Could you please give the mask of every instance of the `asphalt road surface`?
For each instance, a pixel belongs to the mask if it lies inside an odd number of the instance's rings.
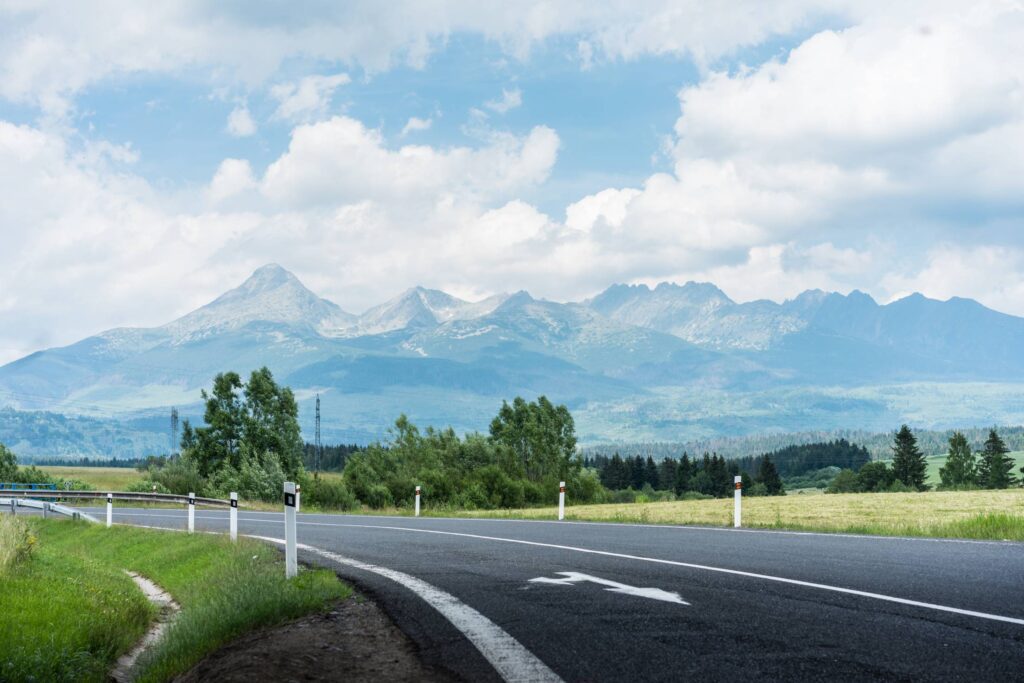
[[[374,598],[419,647],[426,662],[442,666],[469,680],[651,681],[656,680],[1024,680],[1024,544],[873,537],[720,529],[583,523],[299,514],[300,560],[330,567]],[[184,528],[185,511],[115,508],[114,522]],[[275,538],[285,537],[281,513],[240,512],[239,533]],[[196,510],[196,530],[227,531],[227,511]]]

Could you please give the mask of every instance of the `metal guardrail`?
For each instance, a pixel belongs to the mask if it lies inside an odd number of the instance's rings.
[[[60,504],[30,499],[24,499],[12,497],[4,497],[0,499],[0,511],[8,507],[13,514],[17,514],[17,508],[22,507],[42,510],[44,518],[49,516],[50,512],[70,517],[77,520],[80,519],[94,523],[99,523],[99,520],[90,515]]]
[[[4,497],[22,500],[31,499],[47,499],[106,500],[109,492],[102,491],[32,490],[4,491]],[[114,500],[144,502],[188,504],[190,498],[184,495],[138,492],[110,492]],[[230,500],[200,497],[193,498],[196,505],[230,507]]]

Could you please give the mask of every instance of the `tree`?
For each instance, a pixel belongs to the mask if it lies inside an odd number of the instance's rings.
[[[636,455],[631,461],[631,466],[630,471],[631,477],[630,484],[632,488],[638,491],[641,490],[646,482],[646,469],[644,461],[640,455]]]
[[[858,483],[856,473],[850,469],[842,469],[834,478],[826,490],[827,493],[850,493],[858,491]]]
[[[677,468],[675,484],[675,491],[676,495],[682,495],[683,493],[692,489],[692,485],[691,480],[694,473],[694,466],[687,453],[684,452]]]
[[[1013,472],[1014,460],[1008,455],[1009,450],[995,429],[991,429],[978,463],[978,483],[985,488],[994,489],[1008,488],[1017,484],[1017,479]]]
[[[879,492],[888,490],[895,480],[895,475],[885,462],[881,461],[873,461],[863,465],[857,473],[857,483],[859,491],[870,492]]]
[[[572,416],[565,405],[554,406],[545,396],[540,396],[536,402],[528,402],[517,396],[510,405],[505,401],[490,426],[491,440],[496,444],[509,448],[516,456],[527,478],[535,482],[567,476],[572,471],[579,468],[579,463],[573,464],[577,440]]]
[[[666,457],[659,465],[658,471],[659,489],[670,490],[674,489],[677,477],[677,473],[678,465],[676,460],[671,457]]]
[[[963,433],[957,431],[950,438],[946,462],[939,472],[943,488],[950,488],[973,485],[977,483],[977,469],[974,455]]]
[[[658,467],[651,456],[648,456],[645,463],[644,470],[644,479],[645,483],[650,485],[654,489],[660,488],[659,483],[659,474]]]
[[[269,457],[274,459],[286,476],[295,477],[302,468],[302,441],[298,421],[298,408],[291,389],[277,385],[270,371],[265,367],[252,373],[248,382],[244,384],[236,372],[220,373],[215,377],[211,393],[201,392],[206,404],[204,417],[207,427],[194,427],[186,420],[184,424],[181,445],[183,455],[195,463],[201,476],[209,477],[227,468],[240,471],[243,465]]]
[[[611,459],[608,464],[601,473],[601,483],[607,488],[611,490],[618,490],[627,488],[629,484],[629,475],[625,463],[617,451]]]
[[[7,448],[4,444],[0,443],[0,482],[11,482],[15,479],[18,469],[17,460],[15,454]]]
[[[905,423],[896,435],[892,449],[894,453],[892,469],[896,479],[908,487],[921,491],[928,490],[925,480],[927,463],[917,444],[916,438]]]
[[[766,455],[761,462],[757,478],[758,482],[764,484],[766,491],[768,495],[784,495],[785,492],[783,483],[774,464],[768,456]]]

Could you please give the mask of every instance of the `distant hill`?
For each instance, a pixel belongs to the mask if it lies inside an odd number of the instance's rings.
[[[265,364],[298,394],[304,428],[311,427],[311,403],[318,392],[323,400],[324,430],[349,443],[380,437],[400,412],[422,424],[451,425],[460,430],[484,430],[504,398],[545,394],[574,410],[582,442],[685,440],[795,431],[847,429],[887,430],[904,420],[923,427],[1023,423],[1024,321],[965,299],[935,301],[916,294],[882,306],[860,291],[844,295],[811,290],[789,301],[735,303],[713,284],[614,285],[591,299],[576,303],[547,302],[520,291],[471,303],[437,290],[416,287],[357,316],[314,294],[286,269],[270,264],[207,305],[159,328],[117,328],[62,348],[44,350],[0,367],[0,406],[106,421],[114,419],[133,435],[118,443],[134,448],[159,442],[146,425],[157,424],[173,405],[194,418],[200,415],[199,392],[217,372],[230,369],[246,373]],[[110,441],[6,433],[0,423],[0,440],[16,441],[30,452],[101,454]]]

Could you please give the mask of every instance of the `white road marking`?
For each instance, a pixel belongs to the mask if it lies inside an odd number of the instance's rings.
[[[578,572],[556,572],[564,578],[537,577],[528,581],[532,583],[539,583],[570,586],[583,581],[605,586],[607,591],[628,595],[687,605],[691,604],[682,599],[678,593],[663,590],[649,587],[636,587]]]
[[[300,522],[300,525],[377,529],[453,536],[549,548],[652,563],[683,567],[812,588],[949,613],[1024,626],[1024,619],[953,607],[842,587],[719,567],[579,547],[467,533],[416,528],[379,525],[314,522]],[[251,519],[247,521],[262,523],[281,523],[276,520],[257,520]],[[149,516],[175,516],[171,515],[144,515]]]
[[[1019,542],[1004,540],[989,540],[878,535],[834,532],[799,531],[779,529],[740,528],[693,525],[637,523],[627,522],[599,522],[576,520],[510,519],[506,518],[429,516],[423,519],[435,521],[480,522],[522,524],[548,524],[562,526],[569,525],[642,528],[720,533],[765,534],[787,536],[817,536],[831,538],[849,538],[873,541],[909,541],[913,542],[979,545],[993,545],[1003,547],[1020,547],[1024,545]],[[313,517],[377,519],[407,521],[411,517],[398,515],[355,515],[348,513],[303,513],[304,516]],[[283,515],[279,512],[249,510],[245,514],[254,515]],[[118,512],[116,508],[114,514],[129,515],[133,512]]]
[[[300,549],[311,552],[338,563],[383,576],[407,588],[439,612],[461,632],[481,653],[506,682],[543,682],[560,683],[562,679],[513,637],[482,614],[459,600],[454,596],[409,574],[352,559],[307,544],[297,544]],[[283,539],[253,535],[252,538],[284,545]]]

